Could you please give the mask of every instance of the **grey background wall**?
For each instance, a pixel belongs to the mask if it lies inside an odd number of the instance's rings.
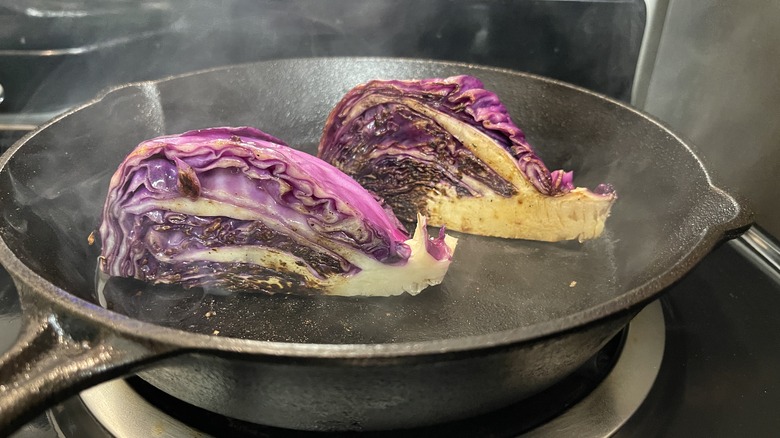
[[[776,237],[780,237],[780,0],[670,0],[653,69],[643,104],[644,109],[669,124],[675,131],[691,140],[716,178],[748,198],[757,213],[757,222]]]

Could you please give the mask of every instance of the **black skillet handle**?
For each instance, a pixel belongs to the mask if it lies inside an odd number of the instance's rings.
[[[34,295],[22,300],[23,327],[19,337],[11,349],[0,357],[0,436],[7,436],[50,406],[93,385],[127,374],[136,367],[165,355],[170,349],[123,337],[92,321],[76,317],[37,300]],[[19,286],[20,298],[24,298],[23,285]]]

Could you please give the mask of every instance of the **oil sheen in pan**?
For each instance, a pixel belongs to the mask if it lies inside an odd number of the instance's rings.
[[[140,320],[195,333],[268,341],[310,343],[384,343],[422,341],[485,334],[531,325],[586,308],[607,300],[616,293],[615,277],[614,242],[608,232],[600,238],[582,243],[574,242],[547,243],[484,237],[453,233],[460,240],[453,262],[442,284],[428,288],[416,296],[403,295],[394,297],[346,297],[276,294],[257,292],[227,293],[221,290],[150,285],[137,280],[96,275],[97,299],[102,306]]]

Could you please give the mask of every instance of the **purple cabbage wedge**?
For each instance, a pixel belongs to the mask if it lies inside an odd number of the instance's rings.
[[[381,295],[416,294],[427,286],[440,283],[450,263],[457,240],[440,232],[438,238],[429,238],[424,218],[420,218],[414,237],[410,240],[398,219],[373,196],[347,175],[316,157],[287,147],[283,142],[256,129],[220,127],[146,140],[130,153],[112,177],[100,228],[102,247],[100,267],[108,275],[135,278],[146,282],[273,292],[339,295]]]
[[[426,216],[432,225],[446,224],[449,229],[482,235],[550,241],[594,239],[602,233],[616,194],[610,186],[602,184],[593,191],[573,186],[573,173],[560,170],[550,172],[527,142],[523,133],[511,120],[506,108],[495,94],[486,90],[478,79],[467,75],[441,79],[372,81],[350,90],[330,113],[320,142],[318,155],[353,177],[364,187],[383,198],[402,220],[410,221],[418,212]]]

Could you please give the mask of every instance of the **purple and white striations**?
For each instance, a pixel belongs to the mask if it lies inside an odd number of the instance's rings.
[[[452,259],[457,239],[442,234],[431,239],[421,219],[411,240],[391,210],[343,172],[316,157],[286,146],[281,140],[251,127],[221,127],[193,131],[144,141],[129,154],[112,177],[100,228],[102,244],[101,268],[107,275],[136,278],[147,282],[274,292],[341,295],[396,295],[406,292],[416,294],[427,286],[440,283]]]
[[[584,240],[600,236],[616,194],[609,185],[601,185],[593,191],[573,186],[573,173],[560,170],[550,172],[526,140],[525,135],[511,120],[507,110],[496,94],[484,89],[482,82],[471,76],[456,76],[444,79],[370,81],[349,91],[330,113],[321,139],[318,155],[353,177],[368,190],[382,197],[402,220],[412,220],[417,212],[427,216],[432,225],[446,224],[449,229],[483,235],[551,241],[574,239]]]

